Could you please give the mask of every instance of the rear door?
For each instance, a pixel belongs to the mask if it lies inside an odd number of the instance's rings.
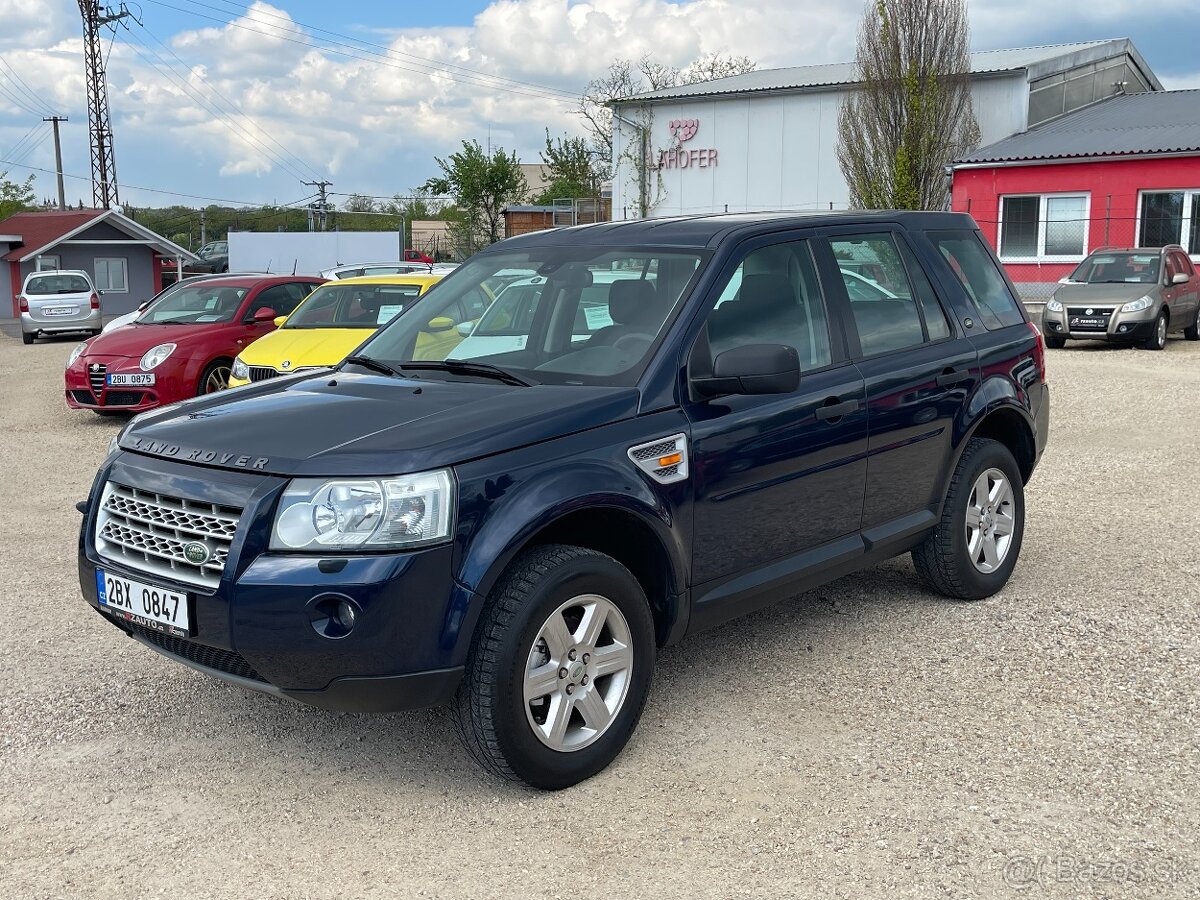
[[[1182,284],[1173,286],[1175,291],[1171,325],[1173,329],[1188,326],[1195,322],[1197,308],[1200,304],[1200,281],[1189,258],[1182,251],[1172,251],[1170,255],[1174,263],[1173,272],[1188,275],[1188,281]]]
[[[865,498],[861,526],[864,538],[871,546],[902,538],[931,525],[942,497],[946,472],[956,444],[955,429],[964,419],[967,400],[980,380],[978,351],[946,310],[903,230],[887,228],[828,230],[822,245],[844,312],[849,351],[865,382],[869,432]]]

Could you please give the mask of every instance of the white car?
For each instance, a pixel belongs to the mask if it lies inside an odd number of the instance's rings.
[[[386,262],[382,263],[348,264],[332,267],[320,272],[320,277],[331,280],[362,276],[425,273],[431,273],[435,271],[435,267],[429,264],[416,262]]]

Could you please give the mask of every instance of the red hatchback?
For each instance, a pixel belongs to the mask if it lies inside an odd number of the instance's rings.
[[[300,276],[261,276],[247,275],[209,279],[173,293],[147,308],[136,321],[81,343],[72,353],[65,372],[66,401],[69,407],[108,411],[139,412],[226,388],[233,360],[244,347],[275,328],[274,318],[289,314],[323,279]]]

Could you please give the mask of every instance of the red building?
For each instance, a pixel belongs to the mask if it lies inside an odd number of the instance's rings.
[[[1104,247],[1181,245],[1200,263],[1200,90],[1152,92],[1114,96],[982,148],[953,165],[952,209],[972,213],[1023,294],[1031,298],[1048,297],[1053,285],[1092,250]]]

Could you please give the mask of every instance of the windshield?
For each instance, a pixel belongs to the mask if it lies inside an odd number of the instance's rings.
[[[1095,255],[1084,260],[1070,277],[1070,281],[1084,283],[1137,283],[1154,284],[1158,282],[1160,256],[1155,253],[1110,253]]]
[[[340,284],[334,283],[320,287],[294,311],[285,323],[284,328],[374,328],[386,323],[409,307],[421,293],[421,284]]]
[[[677,310],[680,301],[704,260],[700,251],[574,247],[543,247],[525,251],[485,253],[463,264],[420,304],[420,312],[395,321],[360,349],[360,354],[396,367],[418,361],[467,361],[491,365],[538,383],[571,384],[633,384],[649,360],[650,351]],[[464,377],[463,373],[421,369],[421,377]]]
[[[174,294],[164,295],[147,308],[136,321],[143,324],[206,324],[233,321],[249,288],[215,284],[182,287]]]
[[[37,276],[29,280],[26,289],[26,293],[31,296],[38,296],[73,293],[88,293],[92,288],[85,277],[75,274],[54,274]]]

